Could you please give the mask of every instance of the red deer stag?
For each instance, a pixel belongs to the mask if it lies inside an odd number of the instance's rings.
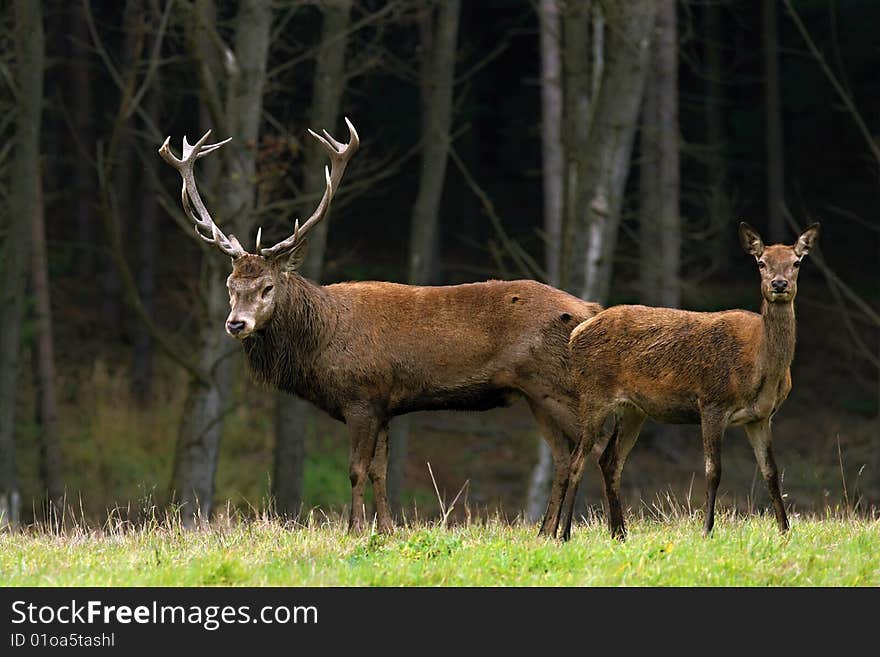
[[[233,234],[227,238],[213,221],[197,191],[193,169],[195,161],[226,143],[206,145],[207,134],[191,147],[185,140],[181,160],[172,155],[167,140],[160,149],[162,157],[179,171],[183,179],[182,202],[200,237],[232,258],[232,272],[227,281],[231,308],[226,325],[227,333],[240,341],[256,381],[303,397],[349,427],[351,442],[349,473],[352,491],[349,531],[361,530],[364,520],[364,491],[368,475],[373,484],[378,529],[390,532],[392,521],[386,495],[387,425],[392,417],[418,410],[484,410],[509,404],[516,396],[525,396],[554,455],[555,476],[542,531],[557,523],[572,448],[577,436],[577,401],[568,368],[568,341],[571,329],[602,308],[535,281],[496,281],[440,287],[409,286],[385,282],[350,282],[321,286],[303,278],[296,270],[302,260],[307,232],[325,216],[348,162],[359,146],[358,135],[346,118],[352,140],[347,145],[311,132],[330,156],[331,166],[323,196],[313,215],[300,226],[297,221],[290,237],[269,248],[261,248],[258,232],[256,253],[247,253]]]
[[[626,457],[636,441],[646,416],[664,423],[701,423],[707,485],[704,530],[707,536],[713,529],[715,500],[721,474],[720,446],[727,426],[743,426],[767,486],[781,533],[789,527],[771,447],[771,420],[791,390],[790,366],[795,352],[795,300],[800,262],[818,241],[819,224],[808,226],[793,246],[779,245],[765,246],[759,234],[746,223],[740,223],[739,234],[743,248],[756,259],[761,279],[762,306],[761,315],[746,311],[698,312],[639,306],[617,306],[604,311],[579,325],[571,334],[572,370],[580,400],[581,442],[572,454],[570,476],[562,512],[564,540],[570,536],[573,496],[582,475],[585,454],[589,452],[605,418],[614,412],[619,423],[599,461],[604,481],[612,535],[624,539],[626,531],[619,498],[620,478]]]

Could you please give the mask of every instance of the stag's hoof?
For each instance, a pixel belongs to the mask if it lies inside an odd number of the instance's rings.
[[[551,527],[546,527],[542,526],[539,530],[537,536],[540,538],[550,538],[550,539],[554,538],[554,532]]]
[[[623,527],[611,528],[611,537],[621,542],[625,542],[627,537],[627,530]]]

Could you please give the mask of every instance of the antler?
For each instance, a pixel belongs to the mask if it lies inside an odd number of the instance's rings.
[[[212,144],[204,144],[211,133],[210,129],[193,145],[189,144],[186,137],[183,138],[182,158],[178,159],[172,152],[169,145],[170,137],[168,137],[158,151],[162,158],[180,172],[183,182],[181,192],[182,203],[185,211],[194,223],[196,234],[206,242],[216,245],[219,249],[234,259],[243,256],[246,252],[234,235],[226,236],[215,224],[205,206],[197,189],[193,169],[196,160],[218,149],[229,142],[231,138]]]
[[[323,147],[331,159],[331,168],[329,172],[325,166],[326,189],[317,208],[308,220],[300,226],[299,219],[295,222],[293,232],[291,236],[269,248],[258,249],[259,253],[267,258],[279,256],[290,252],[303,237],[317,224],[324,218],[332,200],[334,194],[342,178],[348,162],[359,147],[359,138],[357,132],[349,119],[345,117],[345,121],[350,133],[350,140],[348,144],[344,144],[334,139],[327,131],[323,130],[323,137],[309,129],[309,132]]]

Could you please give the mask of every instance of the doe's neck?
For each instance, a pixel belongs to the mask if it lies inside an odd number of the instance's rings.
[[[762,366],[776,368],[783,372],[790,366],[794,356],[796,340],[796,324],[793,300],[788,302],[776,302],[772,303],[764,300],[761,308],[762,322],[762,342],[759,354],[759,360]]]

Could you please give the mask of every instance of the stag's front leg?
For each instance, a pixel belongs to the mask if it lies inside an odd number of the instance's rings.
[[[550,444],[554,465],[554,475],[547,507],[538,536],[555,537],[559,525],[562,503],[565,496],[571,462],[570,443],[566,440],[561,443]]]
[[[366,517],[364,498],[364,491],[368,474],[368,470],[375,448],[380,424],[378,418],[373,414],[361,411],[352,413],[346,416],[346,422],[349,426],[351,442],[349,476],[352,489],[352,495],[348,529],[349,533],[358,533],[362,531],[365,525]]]
[[[369,468],[369,475],[372,483],[376,508],[378,530],[383,533],[388,534],[392,533],[394,526],[387,495],[388,435],[388,429],[386,425],[380,430],[375,446],[375,450]]]
[[[553,461],[554,474],[547,506],[539,532],[539,536],[554,537],[559,523],[560,510],[570,467],[571,444],[560,427],[543,408],[530,401],[530,407],[540,427],[542,435],[550,449]]]
[[[572,454],[564,499],[561,511],[561,535],[557,534],[562,541],[568,541],[570,536],[577,490],[581,480],[587,456],[591,453],[592,448],[602,428],[604,418],[593,409],[581,414],[583,425],[581,439]]]

